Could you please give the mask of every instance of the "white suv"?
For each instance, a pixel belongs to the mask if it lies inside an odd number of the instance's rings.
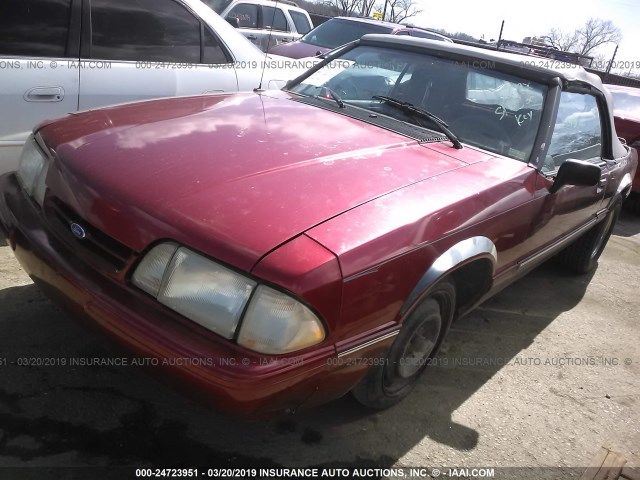
[[[250,90],[259,86],[265,55],[202,2],[197,0],[3,0],[0,4],[0,173],[15,170],[21,149],[32,128],[42,120],[81,110],[130,101],[169,96]],[[270,67],[264,73],[263,88],[278,88],[301,72]],[[277,67],[279,62],[266,62]]]
[[[202,0],[211,8],[237,28],[246,38],[250,40],[264,52],[268,51],[273,46],[297,40],[314,28],[312,22],[307,11],[299,7],[293,2],[289,0]]]

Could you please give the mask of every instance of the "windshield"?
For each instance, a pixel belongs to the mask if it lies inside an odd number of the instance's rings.
[[[346,44],[358,39],[367,34],[383,34],[390,33],[390,28],[380,25],[366,23],[341,19],[330,19],[312,30],[300,39],[302,42],[330,49]]]
[[[225,9],[232,1],[233,0],[203,0],[203,4],[204,3],[208,6],[214,11],[219,14],[221,14]]]
[[[407,122],[423,126],[418,117],[407,109],[399,109],[375,96],[383,96],[407,103],[426,111],[442,120],[461,142],[522,161],[528,161],[538,129],[547,89],[545,85],[501,72],[489,61],[464,62],[395,49],[367,46],[359,46],[345,53],[297,84],[290,87],[290,91],[307,96],[334,99],[336,95],[346,106],[362,108]]]
[[[640,119],[640,93],[634,93],[623,91],[612,91],[611,92],[614,102],[614,115],[622,117],[628,117]]]

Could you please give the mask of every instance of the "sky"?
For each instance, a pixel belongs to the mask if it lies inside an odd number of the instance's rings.
[[[616,57],[616,62],[633,63],[632,72],[640,73],[640,0],[535,0],[531,1],[503,0],[414,0],[415,5],[424,12],[408,21],[423,27],[444,29],[451,33],[464,32],[477,38],[498,39],[502,19],[505,23],[502,38],[521,42],[525,36],[539,36],[547,34],[550,29],[554,28],[569,32],[581,27],[591,17],[612,21],[622,31],[622,37]],[[596,50],[609,60],[615,48],[615,44],[608,44]],[[625,71],[629,70],[629,65],[625,65]]]

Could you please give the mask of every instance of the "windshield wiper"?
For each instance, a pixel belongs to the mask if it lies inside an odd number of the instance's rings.
[[[325,86],[320,87],[316,87],[322,89],[320,93],[314,97],[317,98],[330,98],[334,100],[338,104],[339,108],[345,108],[345,103],[333,90]]]
[[[408,102],[405,102],[391,97],[379,95],[375,95],[371,98],[379,100],[404,112],[409,114],[416,115],[429,120],[437,126],[441,132],[445,134],[453,144],[456,149],[464,148],[457,136],[450,130],[448,125],[441,119],[428,111],[414,105]]]

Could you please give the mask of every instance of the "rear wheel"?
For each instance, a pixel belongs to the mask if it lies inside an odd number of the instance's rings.
[[[629,197],[625,202],[626,210],[631,212],[637,215],[640,215],[640,193],[636,192],[632,192]]]
[[[452,321],[455,309],[455,288],[451,280],[445,280],[434,287],[426,299],[409,315],[396,339],[380,364],[371,368],[351,392],[359,402],[368,407],[378,409],[388,408],[409,394],[418,379],[437,352]]]
[[[588,231],[574,243],[569,246],[559,254],[559,259],[562,264],[574,272],[582,274],[590,271],[596,266],[597,262],[605,247],[614,228],[621,209],[621,201],[616,201],[615,205],[611,208],[605,219]]]

